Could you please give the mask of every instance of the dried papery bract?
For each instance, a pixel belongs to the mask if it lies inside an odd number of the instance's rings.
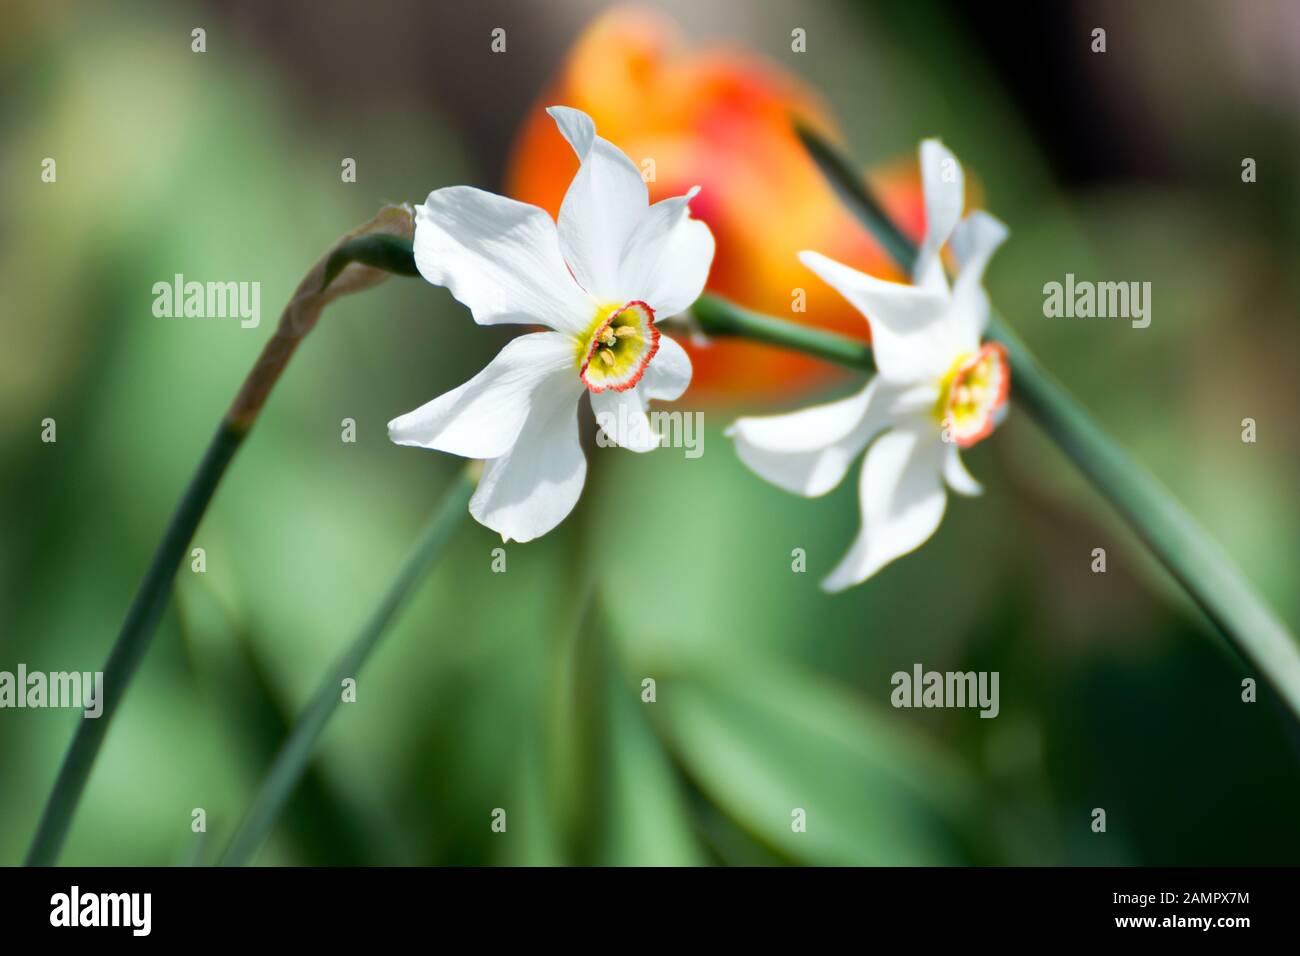
[[[356,261],[347,262],[335,275],[330,275],[334,252],[349,241],[365,236],[391,236],[408,239],[413,236],[413,212],[408,205],[390,205],[382,208],[374,218],[342,237],[302,280],[282,314],[274,334],[266,345],[227,413],[226,421],[236,428],[245,431],[252,425],[293,352],[305,337],[315,326],[325,306],[340,297],[372,287],[391,277],[392,272]]]

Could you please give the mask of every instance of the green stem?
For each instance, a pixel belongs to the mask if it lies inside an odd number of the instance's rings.
[[[1109,500],[1234,648],[1264,674],[1294,712],[1300,718],[1300,651],[1293,636],[1236,568],[1170,494],[1114,442],[1039,362],[1022,341],[999,317],[993,316],[988,337],[1005,344],[1012,368],[1013,397],[1027,410],[1067,456]],[[701,330],[710,335],[733,335],[767,342],[836,362],[854,369],[872,369],[870,349],[865,343],[771,317],[754,314],[707,295],[692,308]]]
[[[999,316],[992,317],[988,336],[1006,345],[1012,368],[1013,396],[1090,481],[1103,493],[1238,653],[1262,672],[1296,717],[1300,719],[1300,644],[1257,592],[1172,496],[1112,440],[1039,362]],[[745,310],[719,298],[705,294],[691,308],[701,331],[714,336],[737,336],[795,350],[859,370],[874,369],[869,345],[851,338]],[[849,207],[909,274],[917,248],[884,213],[882,208],[844,159],[811,132],[801,129],[798,133],[806,144],[814,144],[813,157]],[[385,261],[403,261],[411,244],[386,239]],[[342,257],[349,255],[346,245],[337,252]],[[404,272],[414,268],[413,257]]]
[[[1300,718],[1300,644],[1243,575],[1168,492],[1104,432],[1062,385],[1039,363],[1025,344],[999,316],[993,315],[987,335],[1006,346],[1012,368],[1013,396],[1080,470],[1103,493],[1238,653],[1263,673],[1296,717]],[[821,171],[847,205],[901,267],[910,274],[916,257],[916,246],[895,225],[845,158],[805,127],[796,131]]]
[[[327,258],[323,278],[323,287],[327,287],[348,264],[355,262],[394,274],[411,277],[419,275],[414,258],[411,240],[383,233],[378,233],[355,237],[337,247]]]
[[[335,299],[385,280],[391,270],[385,265],[373,269],[358,256],[359,265],[343,274],[347,262],[336,263],[334,251],[341,246],[361,242],[378,234],[410,236],[414,225],[407,207],[388,206],[335,244],[304,277],[280,317],[279,323],[237,393],[174,512],[150,562],[103,669],[102,713],[97,719],[81,718],[44,809],[25,862],[32,867],[55,864],[108,728],[152,640],[170,597],[175,576],[188,546],[234,454],[255,423],[269,395],[294,352],[315,325],[325,306]]]
[[[56,861],[70,823],[111,720],[148,647],[152,635],[169,600],[175,575],[196,529],[223,474],[246,434],[223,420],[178,505],[153,556],[103,670],[102,713],[97,719],[81,718],[41,818],[25,863],[30,866],[50,866]]]
[[[272,830],[279,815],[309,765],[318,740],[341,699],[342,681],[356,676],[408,596],[436,562],[464,516],[476,481],[476,465],[467,466],[445,495],[381,601],[353,643],[340,658],[295,723],[267,773],[249,809],[219,864],[234,867],[249,862]]]
[[[844,156],[819,137],[811,128],[795,120],[794,125],[795,133],[841,201],[869,230],[884,249],[907,274],[911,275],[917,253],[917,247],[893,221]]]
[[[1293,713],[1300,718],[1300,650],[1294,637],[1240,571],[1164,487],[1112,440],[1053,376],[1045,370],[1020,339],[998,316],[992,318],[988,336],[1006,346],[1012,367],[1013,395],[1077,467],[1108,499],[1239,654],[1265,675]]]
[[[798,324],[746,310],[717,297],[704,294],[690,309],[701,331],[711,336],[736,336],[799,351],[822,359],[869,372],[875,369],[871,348],[866,343],[838,334]]]

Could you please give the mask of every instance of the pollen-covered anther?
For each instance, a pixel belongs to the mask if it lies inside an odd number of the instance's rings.
[[[589,390],[596,393],[608,390],[621,391],[635,387],[659,347],[659,330],[654,326],[654,311],[645,302],[633,301],[612,310],[602,309],[594,320],[587,334],[579,338],[579,376]]]
[[[961,448],[970,447],[990,434],[1003,417],[1009,391],[1010,371],[1006,350],[1000,343],[985,343],[979,351],[961,356],[942,380],[939,400],[935,411],[948,433],[948,437]]]

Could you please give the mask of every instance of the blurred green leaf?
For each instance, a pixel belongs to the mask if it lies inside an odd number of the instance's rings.
[[[962,771],[945,761],[922,739],[911,737],[834,686],[793,670],[746,665],[660,681],[657,707],[664,731],[683,765],[704,793],[758,838],[796,862],[823,865],[933,865],[969,862],[968,847],[978,807],[976,787]],[[794,809],[806,811],[806,833],[792,830]]]
[[[280,814],[310,764],[320,735],[340,702],[342,681],[355,677],[414,588],[423,582],[428,571],[440,558],[451,535],[464,518],[474,483],[472,463],[456,478],[439,503],[378,606],[374,610],[361,631],[296,720],[221,861],[224,866],[248,863],[275,825]]]
[[[639,708],[655,706],[641,703],[639,683],[625,673],[610,631],[613,624],[598,592],[588,587],[585,609],[571,639],[557,645],[550,758],[555,806],[565,807],[564,829],[575,860],[582,863],[644,866],[697,865],[704,862],[679,785],[668,757]]]
[[[695,835],[681,787],[661,743],[641,711],[658,704],[641,703],[636,684],[615,679],[609,686],[610,795],[600,862],[615,865],[639,865],[662,866],[701,865],[706,861]]]
[[[515,782],[516,789],[508,819],[513,838],[507,841],[500,862],[507,865],[530,866],[559,866],[566,862],[562,842],[562,836],[547,792],[545,775],[539,748],[526,751],[520,759]]]
[[[203,689],[254,782],[265,767],[271,764],[290,731],[292,717],[247,632],[207,584],[207,576],[184,577],[177,588],[177,605],[185,646],[192,659],[196,683]],[[286,806],[285,825],[303,862],[312,865],[361,865],[371,862],[364,833],[358,829],[354,812],[321,769],[318,758],[306,767],[301,784]],[[196,850],[195,865],[208,862],[207,855]],[[206,843],[213,843],[211,818]]]

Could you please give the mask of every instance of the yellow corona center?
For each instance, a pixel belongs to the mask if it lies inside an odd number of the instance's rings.
[[[959,357],[940,382],[940,394],[934,410],[935,416],[947,429],[952,441],[962,447],[969,447],[987,436],[1001,419],[1009,389],[1010,374],[1005,347],[997,343],[987,343],[978,352],[968,353]]]
[[[609,390],[621,391],[635,386],[658,348],[659,332],[655,327],[653,310],[643,302],[633,301],[621,306],[601,306],[585,334],[578,337],[576,355],[579,374],[585,385],[594,393]]]

